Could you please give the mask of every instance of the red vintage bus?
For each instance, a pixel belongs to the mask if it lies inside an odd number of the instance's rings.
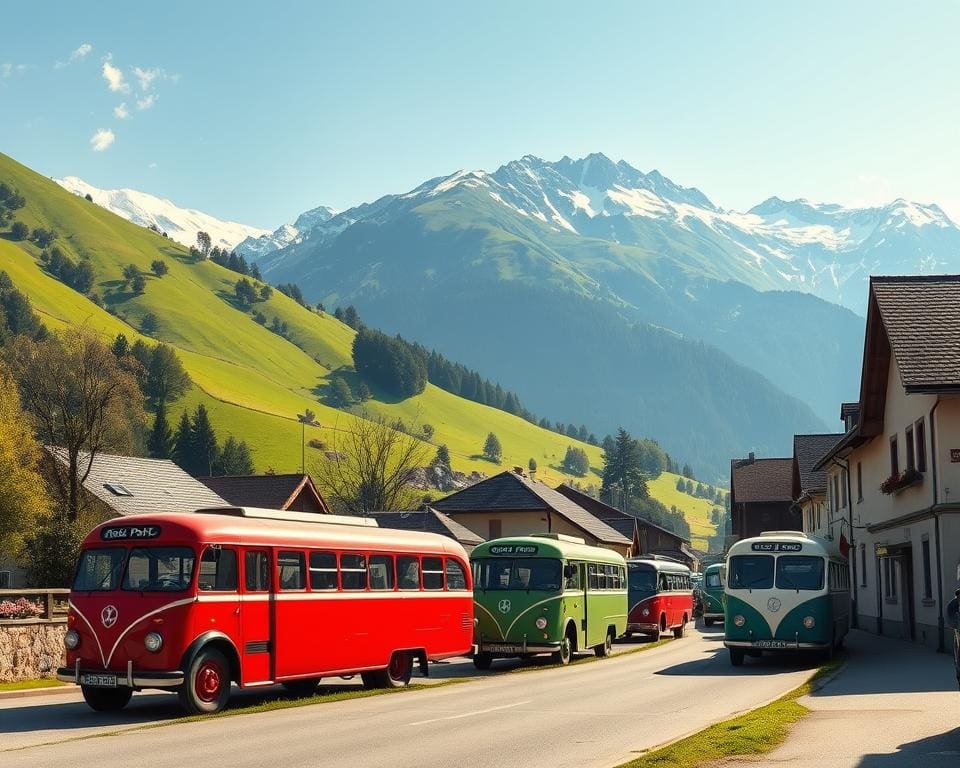
[[[66,638],[67,666],[58,670],[58,679],[80,685],[86,702],[97,711],[122,709],[136,689],[155,688],[176,691],[183,707],[193,713],[215,712],[225,707],[233,682],[243,688],[281,684],[297,692],[310,693],[322,677],[360,674],[367,687],[396,687],[408,684],[415,662],[426,675],[427,661],[465,654],[471,650],[473,626],[472,582],[467,555],[459,543],[437,534],[381,529],[370,519],[243,508],[203,509],[194,514],[147,514],[99,525],[85,538],[71,594]]]
[[[656,638],[671,629],[676,638],[683,637],[686,625],[693,615],[692,587],[689,568],[676,560],[662,556],[654,556],[627,559],[628,579],[628,598],[629,608],[626,635],[643,634]]]

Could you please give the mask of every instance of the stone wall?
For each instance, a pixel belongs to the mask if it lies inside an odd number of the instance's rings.
[[[63,640],[66,629],[66,621],[56,621],[16,622],[0,622],[0,682],[5,682],[55,676],[57,667],[64,664],[64,649]]]

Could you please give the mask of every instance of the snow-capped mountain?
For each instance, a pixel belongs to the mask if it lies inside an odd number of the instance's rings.
[[[132,222],[145,227],[154,225],[171,238],[185,245],[195,245],[198,231],[206,231],[211,237],[212,245],[230,249],[248,238],[257,238],[269,234],[269,230],[229,221],[222,220],[201,211],[181,207],[170,201],[150,194],[130,189],[105,190],[97,188],[74,176],[54,180],[66,189],[81,196],[90,195],[95,203]]]
[[[317,226],[325,223],[335,216],[337,212],[328,206],[319,206],[300,215],[293,224],[284,224],[271,233],[267,233],[256,236],[249,236],[237,245],[235,251],[256,263],[269,254],[291,245],[299,242]]]
[[[338,236],[356,222],[385,223],[428,202],[446,201],[463,209],[463,220],[500,216],[500,225],[521,235],[525,221],[560,234],[600,239],[642,249],[653,261],[674,263],[713,279],[740,281],[757,288],[800,290],[863,311],[869,274],[960,272],[960,230],[939,207],[898,199],[882,207],[861,208],[772,197],[744,213],[718,207],[699,189],[679,185],[655,170],[645,174],[622,160],[615,163],[599,152],[577,160],[568,157],[552,163],[530,155],[504,165],[493,172],[464,170],[428,181],[405,194],[393,195],[321,220],[309,230],[299,228],[293,241],[274,238],[281,250],[260,252],[269,270],[300,258],[305,247],[312,247]],[[578,265],[594,277],[606,267],[594,263]],[[512,224],[502,218],[503,212],[515,217]],[[501,214],[488,209],[491,202]]]

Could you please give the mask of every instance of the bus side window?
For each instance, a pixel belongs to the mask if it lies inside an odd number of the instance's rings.
[[[424,557],[422,563],[423,585],[425,590],[443,590],[444,575],[442,559],[435,557]]]
[[[358,554],[341,554],[340,559],[340,567],[341,585],[344,590],[365,590],[367,586],[367,577],[366,556]]]
[[[269,591],[269,560],[266,552],[260,551],[247,551],[244,556],[245,588],[247,592],[262,592]]]
[[[394,586],[394,566],[392,556],[386,555],[371,555],[368,565],[370,590],[393,590]]]
[[[420,586],[419,559],[415,556],[399,556],[397,559],[398,583],[401,590],[418,590]]]
[[[201,560],[198,581],[198,588],[202,591],[236,591],[238,582],[237,575],[237,556],[235,550],[216,547],[208,547],[204,552]]]
[[[338,586],[337,581],[337,565],[336,554],[332,552],[314,551],[309,554],[310,589],[319,591],[328,590],[336,590]]]
[[[582,589],[581,580],[581,566],[577,563],[570,563],[573,573],[565,582],[565,590],[574,590],[579,591]]]
[[[466,582],[465,573],[461,564],[454,559],[448,558],[445,563],[446,581],[446,586],[447,590],[466,590]]]
[[[661,574],[659,578],[658,587],[658,592],[662,592],[668,590],[668,580],[666,574]]]
[[[281,551],[278,555],[277,565],[279,580],[279,586],[281,590],[302,590],[306,589],[305,566],[305,558],[303,552]]]
[[[588,586],[590,590],[596,590],[599,588],[598,565],[591,563],[588,566]]]

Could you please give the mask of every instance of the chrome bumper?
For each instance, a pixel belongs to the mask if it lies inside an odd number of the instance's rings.
[[[660,630],[660,627],[658,623],[628,623],[626,631],[631,632],[649,634],[659,634]]]
[[[156,688],[175,689],[182,685],[185,674],[181,671],[135,671],[130,661],[125,672],[81,668],[79,662],[73,667],[61,667],[57,669],[56,677],[59,681],[80,685],[83,674],[108,675],[115,675],[117,687],[128,687],[136,689],[145,688]]]

